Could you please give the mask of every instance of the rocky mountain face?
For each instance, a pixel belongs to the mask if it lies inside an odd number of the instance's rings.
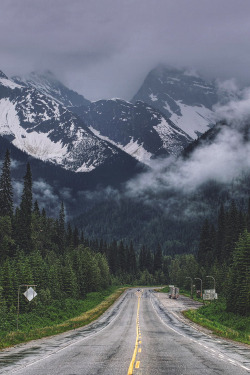
[[[6,138],[14,145],[21,150],[34,157],[60,166],[66,169],[76,172],[88,172],[106,164],[110,166],[120,160],[121,165],[125,168],[127,163],[135,165],[136,161],[120,149],[94,135],[81,119],[71,112],[65,107],[36,89],[19,84],[9,79],[1,72],[0,75],[0,134]]]
[[[218,102],[217,89],[214,84],[207,82],[200,77],[192,73],[182,70],[174,69],[163,66],[159,66],[151,71],[146,78],[136,95],[132,99],[133,104],[139,100],[143,101],[161,112],[174,123],[194,139],[207,130],[215,123],[215,119],[212,106]]]
[[[133,104],[119,99],[103,100],[91,103],[86,107],[71,108],[72,110],[80,116],[93,132],[99,137],[110,141],[117,146],[140,161],[146,163],[151,159],[158,156],[169,155],[177,155],[193,140],[186,133],[176,126],[165,116],[157,110],[146,104],[140,101]]]
[[[58,80],[54,74],[50,71],[46,71],[44,72],[33,72],[27,76],[23,77],[16,76],[11,79],[15,82],[24,86],[37,89],[41,93],[50,98],[51,98],[60,104],[66,107],[73,106],[86,106],[91,102],[85,98],[81,95],[65,86],[63,83]]]

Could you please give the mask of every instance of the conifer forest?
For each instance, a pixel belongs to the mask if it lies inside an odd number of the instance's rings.
[[[217,220],[211,223],[206,219],[202,226],[197,253],[168,254],[161,244],[152,249],[145,243],[138,249],[132,244],[114,240],[109,243],[101,239],[85,239],[84,228],[78,228],[65,220],[65,209],[63,201],[58,209],[57,218],[48,217],[46,211],[39,208],[39,202],[33,200],[32,187],[32,172],[28,163],[23,180],[23,187],[20,204],[14,208],[13,199],[13,190],[11,178],[11,158],[7,149],[2,167],[0,182],[0,309],[1,330],[15,330],[15,319],[17,308],[17,293],[20,285],[35,285],[38,295],[31,304],[23,298],[20,302],[20,314],[43,314],[46,307],[54,304],[57,308],[68,303],[85,299],[88,293],[104,291],[113,285],[158,285],[173,284],[190,291],[190,277],[196,284],[196,289],[200,288],[199,281],[195,282],[195,278],[206,280],[206,275],[213,275],[216,281],[216,291],[226,299],[226,310],[242,316],[249,316],[250,312],[250,202],[244,202],[243,209],[238,207],[233,200],[226,210],[222,204],[218,211]],[[211,281],[207,280],[207,287],[212,287]]]

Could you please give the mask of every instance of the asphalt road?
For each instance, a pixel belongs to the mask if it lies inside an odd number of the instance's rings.
[[[200,375],[213,374],[240,375],[250,373],[250,347],[221,339],[200,331],[186,323],[181,317],[180,310],[193,305],[193,301],[182,297],[177,300],[169,300],[166,295],[155,293],[146,288],[142,293],[135,290],[129,290],[99,319],[87,327],[52,337],[31,342],[0,352],[0,374],[39,375],[59,375],[131,374],[156,375],[160,374],[183,375]]]

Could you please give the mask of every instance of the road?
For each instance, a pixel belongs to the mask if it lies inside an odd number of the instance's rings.
[[[86,327],[55,336],[20,345],[0,352],[0,374],[35,375],[93,375],[97,374],[106,375],[118,374],[151,375],[165,374],[178,375],[213,375],[217,374],[236,375],[250,374],[250,347],[238,344],[218,338],[203,332],[188,324],[181,316],[180,311],[185,308],[190,307],[195,303],[184,297],[177,300],[169,300],[165,294],[155,293],[149,289],[144,289],[142,293],[131,289],[126,292],[101,318]]]

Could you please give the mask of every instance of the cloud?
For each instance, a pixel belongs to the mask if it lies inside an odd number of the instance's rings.
[[[241,80],[242,84],[249,81],[250,51],[248,45],[250,37],[250,26],[249,21],[250,3],[245,0],[221,0],[215,5],[215,1],[185,0],[118,0],[71,0],[38,1],[28,0],[2,0],[0,19],[1,69],[9,75],[27,73],[35,69],[51,69],[70,86],[90,99],[117,97],[130,99],[139,88],[149,70],[162,62],[178,67],[194,67],[210,78],[219,77],[223,79],[234,77]]]
[[[238,127],[242,125],[245,126],[246,122],[250,120],[250,88],[245,88],[238,94],[239,98],[235,100],[235,99],[230,101],[222,106],[218,105],[214,106],[214,107],[218,120],[220,119],[225,120],[235,127],[236,126]]]
[[[248,198],[250,191],[249,185],[250,177],[250,143],[249,138],[250,120],[250,90],[246,89],[236,95],[241,97],[241,99],[232,100],[228,103],[216,108],[217,118],[223,120],[227,120],[228,124],[222,123],[216,125],[219,132],[211,142],[201,142],[187,158],[165,158],[152,161],[151,169],[126,184],[126,195],[138,199],[147,204],[153,205],[178,218],[185,218],[199,215],[203,216],[210,212],[213,204],[217,204],[217,198],[227,195],[228,198]],[[214,203],[206,201],[212,193],[213,195]]]
[[[54,191],[53,187],[40,178],[39,180],[37,180],[33,181],[33,201],[37,200],[39,205],[40,209],[44,208],[48,216],[52,216],[53,217],[58,216],[58,215],[60,208],[60,204],[61,202],[59,197]]]
[[[11,168],[12,170],[19,169],[20,167],[24,165],[25,164],[20,161],[16,160],[15,159],[11,158]]]

